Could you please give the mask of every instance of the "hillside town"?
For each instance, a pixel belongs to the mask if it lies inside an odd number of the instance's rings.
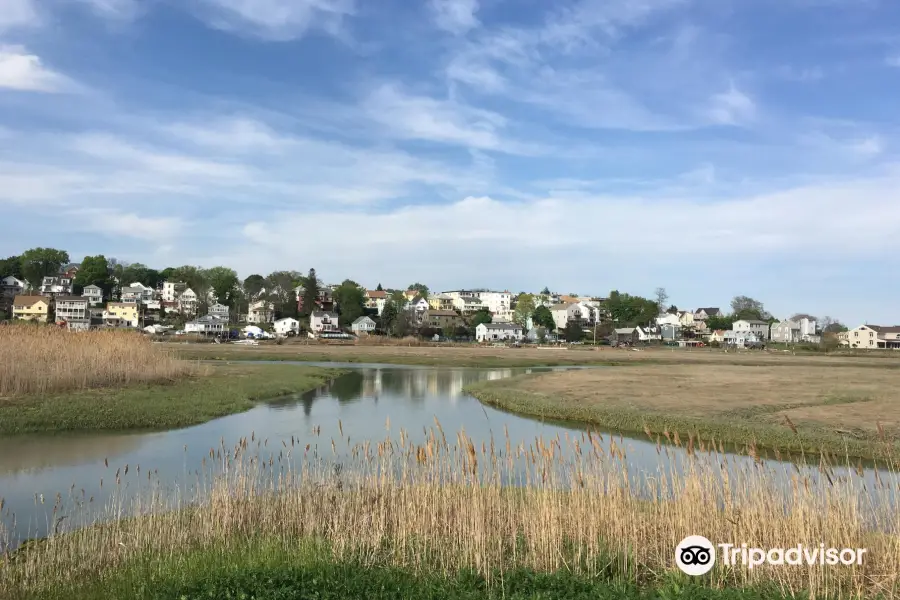
[[[241,282],[234,271],[223,266],[205,270],[190,266],[156,271],[140,264],[127,265],[101,256],[88,257],[81,263],[71,263],[64,251],[38,248],[0,262],[0,317],[4,319],[50,324],[76,331],[103,328],[127,328],[158,335],[194,336],[221,339],[258,339],[303,336],[315,339],[348,339],[376,335],[501,344],[544,343],[586,343],[631,346],[662,344],[677,346],[717,346],[753,349],[775,344],[881,349],[900,349],[900,326],[864,324],[850,330],[832,317],[817,318],[801,313],[779,320],[765,311],[762,302],[743,296],[735,297],[728,311],[716,306],[682,310],[669,303],[665,288],[657,288],[653,300],[614,291],[605,296],[554,293],[547,288],[535,293],[477,289],[462,289],[433,292],[420,282],[401,289],[363,287],[350,279],[338,284],[324,284],[311,269],[305,276],[297,272],[276,272],[266,277],[253,274]]]

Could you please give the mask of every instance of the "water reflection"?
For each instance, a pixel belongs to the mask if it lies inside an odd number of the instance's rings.
[[[572,424],[541,422],[483,406],[462,391],[470,383],[507,377],[539,369],[509,369],[415,368],[375,365],[355,365],[349,373],[313,391],[268,401],[245,413],[226,417],[195,427],[165,432],[129,435],[49,436],[45,435],[0,439],[0,496],[6,500],[6,512],[0,519],[0,531],[5,526],[17,538],[46,534],[53,521],[52,506],[56,494],[73,494],[77,500],[100,505],[108,501],[117,476],[122,479],[120,488],[131,494],[151,487],[166,494],[175,490],[188,495],[208,481],[221,461],[212,457],[225,453],[243,438],[250,439],[262,459],[280,462],[286,453],[309,446],[311,455],[328,456],[329,460],[344,461],[354,447],[369,441],[375,443],[404,430],[412,443],[423,444],[437,422],[452,445],[458,432],[463,429],[476,448],[504,447],[508,436],[510,448],[541,446],[539,440],[583,438],[584,429]],[[660,448],[645,437],[607,436],[607,441],[616,444],[630,479],[643,479],[686,466],[686,453],[682,448]],[[767,460],[755,465],[747,457],[732,457],[735,468],[772,469],[780,471],[787,486],[795,467]],[[837,469],[828,476],[835,478],[853,476],[850,469]],[[874,484],[874,471],[866,470],[862,476],[867,485]],[[816,480],[820,476],[814,468],[807,471]]]

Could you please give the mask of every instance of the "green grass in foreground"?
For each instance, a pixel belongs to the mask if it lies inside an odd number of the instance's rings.
[[[133,561],[120,568],[83,581],[61,580],[50,585],[50,590],[40,596],[49,600],[130,599],[138,600],[265,599],[365,600],[398,599],[434,600],[517,599],[627,600],[674,599],[719,600],[757,600],[786,597],[774,589],[738,590],[703,587],[702,580],[692,580],[680,574],[670,575],[656,584],[639,586],[612,575],[589,577],[566,572],[538,573],[523,569],[514,569],[486,578],[470,571],[447,573],[426,570],[417,573],[398,567],[365,565],[355,560],[331,560],[329,550],[321,544],[297,543],[288,548],[281,544],[250,545],[224,550],[219,548]],[[9,600],[26,597],[13,589]]]
[[[464,389],[485,404],[513,413],[554,421],[581,423],[611,431],[643,434],[647,428],[655,435],[661,436],[664,431],[677,432],[685,444],[690,434],[739,448],[754,445],[760,449],[776,449],[781,452],[804,453],[817,459],[823,451],[841,458],[875,459],[897,456],[897,444],[887,444],[876,437],[852,438],[822,427],[800,425],[796,434],[784,424],[759,420],[768,412],[749,410],[726,413],[717,417],[701,417],[658,413],[651,410],[584,405],[574,401],[563,401],[546,394],[528,391],[521,388],[522,381],[536,375],[525,375],[501,380],[481,382],[468,386]],[[822,404],[841,402],[840,398]],[[776,406],[768,409],[784,409]]]
[[[230,414],[246,411],[253,407],[256,401],[314,389],[340,374],[339,370],[289,365],[216,365],[207,368],[208,374],[172,382],[34,396],[25,396],[0,399],[0,434],[70,431],[150,429],[164,429],[191,426]]]

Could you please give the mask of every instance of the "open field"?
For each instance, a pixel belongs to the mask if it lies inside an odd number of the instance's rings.
[[[138,383],[122,387],[0,397],[0,435],[37,432],[154,429],[166,429],[195,425],[226,415],[249,410],[258,401],[316,388],[339,374],[339,370],[281,365],[223,365],[199,367],[194,375],[169,382]]]
[[[827,355],[797,355],[751,351],[736,353],[713,349],[692,349],[652,348],[637,352],[606,347],[589,347],[581,346],[540,349],[532,347],[504,348],[470,346],[396,346],[338,345],[290,342],[281,345],[263,344],[256,346],[245,346],[226,344],[197,344],[163,343],[157,345],[182,358],[212,360],[253,360],[373,363],[495,368],[584,365],[609,365],[650,363],[673,364],[727,364],[773,366],[787,365],[816,367],[849,366],[894,369],[900,370],[900,352],[887,352]]]
[[[175,497],[171,488],[108,507],[114,521],[55,535],[12,552],[0,565],[0,598],[81,598],[98,597],[159,598],[291,597],[302,592],[316,598],[410,597],[402,593],[422,593],[424,598],[458,597],[745,598],[790,595],[807,598],[899,597],[900,551],[894,510],[887,499],[898,482],[894,471],[868,490],[858,477],[811,477],[792,470],[777,472],[734,461],[700,442],[682,471],[663,466],[657,475],[637,482],[625,476],[627,460],[614,439],[586,433],[515,446],[503,436],[478,449],[462,431],[454,437],[436,424],[418,445],[402,430],[398,438],[355,443],[341,435],[316,445],[323,450],[290,444],[270,452],[251,436],[230,447],[211,448],[209,465],[227,468],[201,486],[197,496]],[[711,573],[691,580],[675,569],[674,546],[688,534],[764,548],[806,547],[867,548],[866,560],[851,565],[725,566],[718,561]],[[140,475],[133,472],[115,485],[124,491]],[[515,472],[519,486],[508,487]],[[336,444],[341,458],[331,458]],[[60,514],[73,514],[62,504]]]
[[[478,384],[469,389],[479,400],[514,412],[553,419],[572,420],[623,431],[642,432],[649,430],[654,436],[678,432],[683,439],[692,432],[724,443],[753,444],[784,450],[817,453],[822,450],[859,457],[876,457],[900,437],[900,373],[893,368],[877,369],[821,358],[830,368],[808,368],[805,358],[779,357],[783,364],[760,366],[705,362],[693,364],[636,364],[626,368],[595,369],[528,375]]]

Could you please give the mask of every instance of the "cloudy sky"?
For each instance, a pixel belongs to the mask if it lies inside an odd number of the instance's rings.
[[[600,294],[613,289],[646,295],[663,285],[679,307],[725,306],[736,293],[755,296],[779,317],[798,311],[836,316],[850,323],[900,323],[900,281],[894,278],[900,258],[900,111],[900,3],[891,0],[77,0],[0,0],[0,255],[39,245],[67,248],[74,259],[94,252],[160,267],[185,264],[234,266],[240,274],[315,267],[327,282],[352,278],[366,285],[404,286],[418,280],[437,290],[476,286]]]

